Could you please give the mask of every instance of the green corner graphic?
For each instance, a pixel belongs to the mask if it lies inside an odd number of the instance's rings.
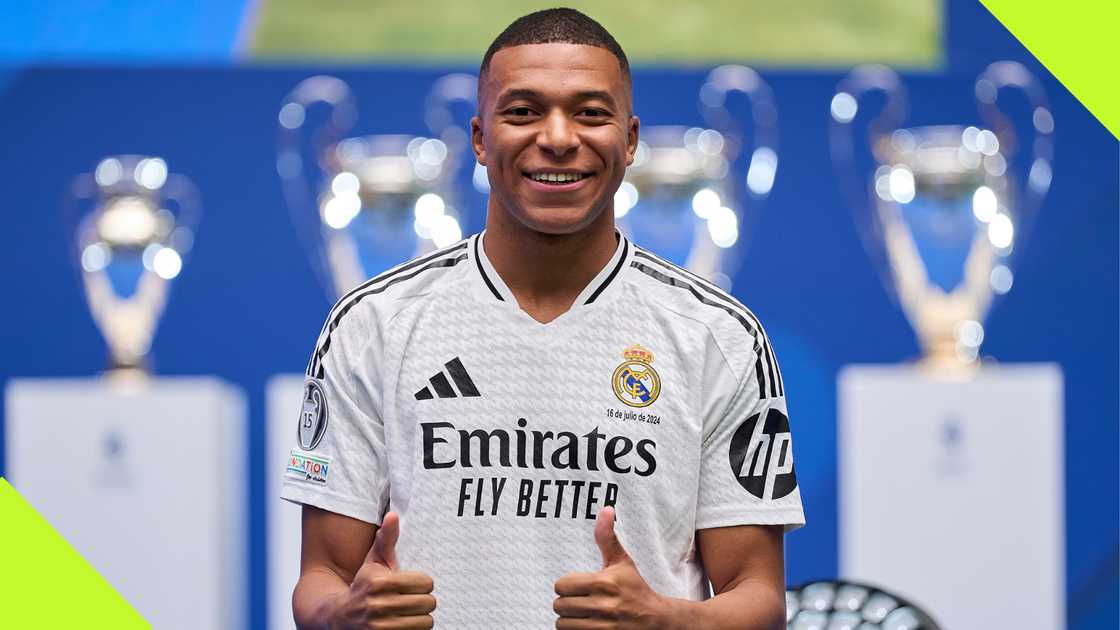
[[[1065,3],[1044,2],[1039,0],[980,0],[985,7],[1116,137],[1120,139],[1120,93],[1116,72],[1116,59],[1120,57],[1120,49],[1115,32],[1120,22],[1120,3],[1115,0],[1082,0]]]
[[[110,628],[117,629],[150,628],[149,624],[127,603],[115,589],[98,574],[4,478],[0,477],[0,520],[3,524],[3,534],[0,538],[0,555],[3,559],[3,568],[0,572],[0,628]]]

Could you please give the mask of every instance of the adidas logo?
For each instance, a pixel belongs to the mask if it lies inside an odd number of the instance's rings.
[[[455,358],[445,364],[446,372],[440,371],[429,379],[429,384],[418,391],[414,395],[417,400],[429,400],[434,398],[433,393],[440,398],[475,397],[480,397],[480,393],[459,358]],[[458,390],[458,395],[447,378],[448,373]]]

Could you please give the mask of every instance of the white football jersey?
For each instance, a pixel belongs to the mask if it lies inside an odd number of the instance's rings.
[[[592,533],[599,508],[614,505],[618,537],[651,587],[663,595],[698,600],[706,596],[706,577],[697,552],[696,530],[746,524],[802,525],[804,518],[795,473],[782,376],[767,338],[754,314],[725,292],[619,237],[616,253],[565,313],[544,325],[523,312],[486,257],[479,234],[390,270],[347,293],[331,310],[309,363],[296,445],[289,459],[282,497],[378,525],[389,509],[400,513],[401,533],[397,549],[401,569],[426,571],[435,582],[437,628],[552,628],[555,580],[568,572],[600,570],[602,561]]]

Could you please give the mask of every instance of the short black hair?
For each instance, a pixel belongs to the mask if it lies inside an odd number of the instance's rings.
[[[614,38],[601,24],[578,10],[567,8],[553,8],[534,12],[518,18],[497,36],[484,55],[479,72],[480,79],[486,74],[492,57],[495,53],[505,48],[522,45],[556,43],[587,45],[605,49],[613,54],[618,61],[625,80],[629,83],[631,78],[628,60],[622,48]]]

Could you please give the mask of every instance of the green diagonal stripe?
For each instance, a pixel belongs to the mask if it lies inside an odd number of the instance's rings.
[[[1116,66],[1120,53],[1116,33],[1120,23],[1120,3],[1116,0],[1078,0],[1060,3],[1031,0],[981,0],[983,5],[1116,137],[1120,138],[1120,96]]]
[[[3,532],[0,536],[0,556],[3,560],[0,572],[0,628],[68,629],[73,628],[110,628],[117,629],[150,628],[149,624],[98,574],[4,478],[0,477],[0,520],[3,524]]]

